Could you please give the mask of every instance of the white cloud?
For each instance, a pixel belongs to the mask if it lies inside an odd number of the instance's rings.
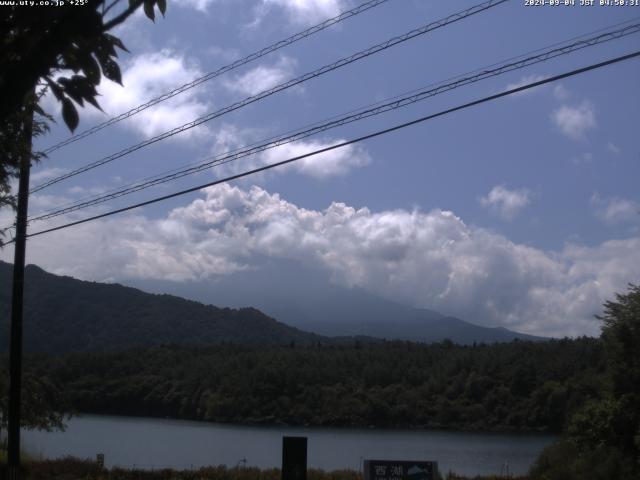
[[[39,194],[33,194],[29,196],[29,216],[36,216],[45,211],[49,211],[54,208],[60,205],[64,205],[69,202],[69,198],[65,197],[66,196],[51,194],[41,193]]]
[[[289,57],[281,56],[279,60],[274,64],[269,66],[265,65],[261,65],[253,68],[241,75],[239,75],[232,79],[224,82],[225,87],[232,91],[239,92],[245,95],[252,96],[282,83],[291,78],[295,67],[295,61]]]
[[[490,192],[485,196],[480,198],[480,203],[494,213],[507,220],[511,220],[524,208],[531,202],[530,193],[527,189],[509,190],[501,185],[499,185],[492,188]]]
[[[35,183],[39,183],[59,176],[67,172],[67,170],[62,168],[56,167],[49,167],[36,170],[30,174],[30,180]]]
[[[257,17],[252,25],[258,25],[261,21],[263,16],[267,13],[274,7],[282,8],[286,13],[288,18],[291,23],[299,25],[310,25],[338,15],[349,6],[349,2],[342,0],[262,0],[257,10]]]
[[[521,87],[525,85],[539,81],[543,80],[548,77],[544,75],[534,74],[522,77],[518,82],[510,83],[506,86],[505,91]],[[540,86],[521,91],[510,96],[520,96],[530,94],[538,91],[544,86]]]
[[[570,162],[577,166],[582,165],[590,164],[594,161],[594,157],[593,153],[589,152],[583,152],[583,153],[577,156],[571,158]]]
[[[349,173],[354,169],[364,167],[371,163],[371,158],[364,146],[356,145],[350,145],[302,159],[285,166],[279,167],[269,171],[273,174],[292,171],[319,179],[345,175]],[[301,140],[266,150],[256,155],[242,158],[217,168],[221,175],[228,175],[238,173],[298,156],[335,145],[344,142],[344,139],[329,139]],[[266,135],[264,131],[256,129],[240,128],[234,125],[225,124],[216,131],[214,151],[219,155],[259,141]]]
[[[206,13],[211,5],[217,1],[215,0],[179,0],[181,1],[174,3],[181,7],[185,7],[192,8],[200,12]]]
[[[596,216],[601,220],[608,224],[633,223],[640,223],[640,202],[638,201],[616,197],[608,198],[602,198],[599,194],[594,193],[591,198],[591,205],[594,207]]]
[[[553,112],[551,117],[554,125],[560,129],[561,133],[574,140],[581,140],[585,138],[586,132],[593,129],[597,126],[595,112],[593,106],[590,102],[586,101],[575,107],[564,105],[560,107]]]
[[[206,53],[211,56],[216,58],[221,61],[228,62],[232,62],[242,57],[241,53],[239,50],[232,48],[225,48],[215,45],[213,45],[206,48]]]
[[[570,96],[571,94],[569,90],[561,84],[557,84],[554,88],[553,90],[553,94],[555,98],[562,101],[567,100]]]
[[[363,147],[356,145],[350,145],[302,159],[282,168],[282,170],[293,170],[299,173],[320,179],[348,174],[352,169],[367,166],[371,161],[370,156]],[[262,163],[269,164],[335,145],[344,142],[343,138],[331,141],[306,140],[288,144],[266,151],[258,157]]]
[[[106,115],[89,105],[80,114],[95,120],[102,121],[130,110],[177,87],[203,75],[198,66],[181,54],[166,49],[158,52],[141,54],[121,63],[123,86],[104,78],[98,87],[100,95],[97,100]],[[210,108],[209,101],[204,99],[203,87],[196,87],[135,115],[121,124],[142,134],[146,137],[154,136],[170,129],[186,123],[206,113]],[[206,127],[201,126],[186,131],[171,138],[178,140],[191,139],[206,132]],[[43,108],[49,112],[58,113],[61,107],[49,92],[42,101]]]
[[[246,189],[222,185],[205,191],[202,197],[160,219],[148,219],[140,212],[89,223],[30,240],[28,260],[56,273],[96,280],[132,278],[203,279],[255,267],[263,257],[292,260],[327,269],[336,283],[361,287],[396,300],[434,309],[485,325],[500,325],[535,334],[558,335],[598,334],[598,323],[592,315],[602,312],[601,303],[640,278],[640,238],[608,241],[593,247],[569,245],[559,252],[548,252],[512,242],[503,236],[481,228],[469,226],[451,212],[436,210],[426,212],[399,210],[372,212],[366,208],[356,209],[342,203],[333,203],[323,211],[304,209],[258,187]],[[4,249],[0,255],[9,260],[12,251]]]
[[[87,196],[92,195],[90,196],[100,195],[106,192],[107,188],[102,186],[86,187],[77,185],[67,189],[67,193],[71,195],[78,196]]]
[[[607,149],[612,153],[617,154],[621,152],[621,149],[615,144],[611,142],[608,142],[607,145]]]

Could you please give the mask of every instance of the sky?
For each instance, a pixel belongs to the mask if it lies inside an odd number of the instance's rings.
[[[640,154],[638,131],[640,60],[634,59],[473,107],[282,167],[125,213],[30,239],[26,259],[50,271],[87,280],[117,282],[153,280],[214,282],[236,273],[259,269],[265,260],[298,263],[346,288],[357,287],[403,304],[434,310],[489,326],[502,326],[527,333],[554,336],[598,335],[602,303],[640,280]],[[640,7],[570,6],[526,6],[524,1],[512,0],[291,88],[31,195],[30,214],[35,214],[320,121],[623,22],[639,21]],[[132,53],[120,55],[124,87],[103,79],[99,89],[103,113],[91,107],[82,110],[78,132],[361,3],[356,0],[185,0],[168,3],[166,16],[152,23],[140,12],[115,31]],[[377,7],[201,85],[115,125],[54,152],[32,170],[31,186],[38,184],[349,55],[479,3],[466,1],[389,0]],[[413,105],[332,130],[97,206],[29,225],[30,233],[163,195],[331,145],[541,79],[638,50],[640,34],[635,34],[444,93]],[[49,134],[36,140],[35,148],[45,148],[69,137],[54,99],[45,97],[42,105],[59,119]],[[2,210],[0,222],[12,224],[12,211]],[[0,257],[11,262],[14,250],[5,246]]]

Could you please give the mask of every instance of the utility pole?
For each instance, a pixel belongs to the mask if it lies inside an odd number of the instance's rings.
[[[7,480],[20,480],[22,476],[20,462],[20,428],[22,369],[22,360],[23,300],[27,221],[30,171],[32,151],[33,109],[34,96],[31,96],[24,113],[22,134],[25,147],[20,160],[19,183],[17,209],[12,292],[9,373],[8,438]]]

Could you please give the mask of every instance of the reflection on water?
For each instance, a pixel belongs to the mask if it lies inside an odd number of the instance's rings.
[[[308,467],[330,470],[347,468],[360,470],[363,458],[407,460],[437,460],[442,472],[453,471],[467,475],[500,473],[506,461],[512,474],[525,473],[543,448],[554,440],[554,436],[427,431],[268,427],[235,426],[176,420],[86,415],[70,419],[66,432],[25,432],[23,442],[27,451],[52,458],[68,455],[93,459],[97,453],[104,453],[106,466],[149,468],[171,467],[186,468],[223,464],[228,466],[245,465],[266,468],[280,466],[282,435],[300,435],[308,437]]]

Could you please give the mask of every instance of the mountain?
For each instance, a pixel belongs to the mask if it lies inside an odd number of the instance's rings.
[[[271,345],[295,343],[300,344],[324,343],[328,339],[293,328],[277,321],[254,308],[219,308],[170,295],[156,295],[120,285],[81,281],[70,277],[53,275],[34,265],[27,265],[25,275],[25,294],[24,343],[26,351],[56,353],[71,351],[88,351],[168,344],[212,345],[225,342],[233,343]],[[0,261],[0,350],[6,350],[8,344],[12,265]]]
[[[34,265],[26,266],[24,342],[26,350],[41,352],[92,351],[167,344],[207,345],[223,343],[262,345],[333,343],[351,342],[356,337],[364,341],[376,341],[372,338],[432,343],[448,339],[460,344],[506,342],[513,340],[543,340],[542,338],[521,334],[502,328],[487,328],[429,310],[412,308],[378,297],[360,289],[337,286],[313,272],[293,264],[273,266],[232,275],[215,282],[195,282],[137,281],[137,287],[82,281],[70,277],[53,275]],[[0,330],[0,351],[8,344],[12,265],[0,261]],[[234,306],[239,308],[217,308],[213,304]],[[178,296],[168,295],[167,290]]]
[[[331,282],[327,274],[292,262],[270,260],[255,269],[237,272],[212,281],[185,282],[126,280],[127,284],[152,292],[168,292],[205,303],[238,307],[250,305],[291,326],[326,336],[349,336],[360,335],[395,340],[406,340],[430,343],[448,339],[461,344],[507,342],[517,339],[537,341],[545,338],[518,333],[501,327],[492,328],[480,326],[461,319],[441,314],[432,310],[413,308],[374,295],[362,289],[342,287]]]

